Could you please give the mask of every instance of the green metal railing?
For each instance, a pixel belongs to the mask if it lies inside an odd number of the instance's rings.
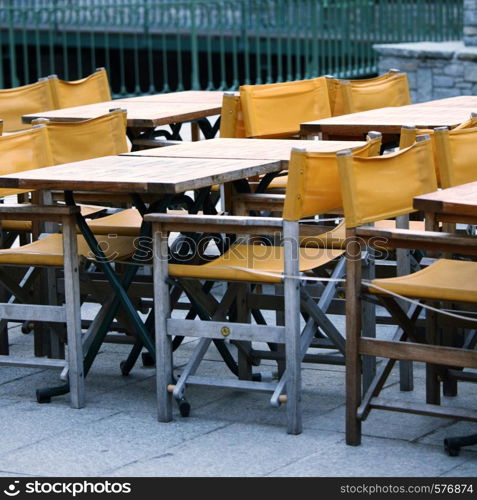
[[[0,87],[4,88],[32,82],[54,72],[67,81],[91,74],[97,66],[106,66],[114,93],[120,95],[187,89],[231,89],[245,83],[264,83],[306,78],[327,74],[343,77],[357,77],[376,73],[377,59],[371,45],[379,43],[432,40],[436,41],[461,39],[462,34],[463,0],[186,0],[171,1],[149,0],[1,0],[0,5],[0,48],[2,59],[0,66]]]

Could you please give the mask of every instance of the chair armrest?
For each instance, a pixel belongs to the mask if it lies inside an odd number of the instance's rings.
[[[161,214],[152,213],[145,216],[144,220],[151,223],[160,225],[165,231],[194,232],[230,233],[239,234],[274,234],[282,229],[283,225],[283,219],[272,217],[249,217],[235,216],[191,215]]]
[[[12,204],[6,205],[0,204],[0,220],[30,220],[53,221],[57,221],[66,216],[74,215],[80,211],[80,207],[76,206],[41,205],[29,204]]]
[[[285,199],[285,195],[277,194],[248,193],[246,194],[240,194],[233,196],[232,201],[235,213],[243,213],[249,210],[259,210],[282,211]]]
[[[361,227],[356,229],[356,235],[361,239],[371,246],[391,248],[405,248],[457,253],[467,255],[477,255],[477,238],[469,236],[459,236],[454,233],[437,232],[429,231],[419,231],[403,229],[383,229],[368,227]]]

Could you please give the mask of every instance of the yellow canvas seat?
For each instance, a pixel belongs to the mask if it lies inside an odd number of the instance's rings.
[[[8,89],[0,89],[0,101],[1,117],[3,121],[3,130],[6,132],[12,132],[32,128],[29,124],[22,124],[22,115],[55,109],[55,104],[50,84],[47,79],[43,79],[35,83],[19,87]]]
[[[142,217],[138,210],[133,208],[129,209],[126,209],[116,213],[92,220],[87,223],[95,234],[100,234],[104,235],[111,234],[116,234],[120,236],[139,236],[141,224],[142,224]]]
[[[108,101],[112,99],[107,73],[105,68],[98,68],[94,73],[84,78],[73,81],[67,81],[59,79],[56,75],[50,75],[48,79],[51,86],[55,105],[55,109],[60,109]]]
[[[0,249],[0,265],[52,266],[59,267],[63,266],[63,249],[62,234],[52,234],[23,246],[6,249]],[[110,238],[99,236],[97,240],[100,246],[104,249],[106,256],[118,261],[128,259],[134,252],[134,237],[128,237]],[[89,260],[94,260],[94,257],[86,242],[82,236],[78,236],[78,255]]]
[[[322,234],[316,235],[306,235],[300,236],[300,247],[311,248],[318,247],[323,248],[344,249],[346,244],[346,227],[345,222],[343,219],[339,224]]]
[[[262,245],[235,245],[225,253],[211,262],[198,266],[191,265],[173,264],[169,265],[169,275],[175,277],[181,277],[218,280],[275,283],[283,282],[284,256],[283,247],[273,247]],[[343,254],[342,250],[332,250],[321,248],[300,248],[299,268],[300,272],[308,271],[326,264]]]
[[[435,308],[441,303],[466,302],[477,303],[477,263],[442,259],[413,274],[361,283],[361,251],[363,242],[372,243],[373,239],[379,238],[392,248],[437,248],[446,243],[444,238],[434,238],[431,233],[426,243],[426,233],[406,230],[383,230],[360,226],[374,222],[385,216],[393,217],[413,211],[413,197],[438,190],[431,143],[429,136],[420,136],[413,145],[396,153],[373,159],[356,158],[346,152],[338,153],[338,165],[343,191],[343,206],[348,226],[346,304],[347,325],[346,378],[347,405],[346,438],[348,444],[357,445],[361,443],[361,424],[373,408],[423,414],[471,418],[470,410],[440,410],[440,384],[446,377],[448,367],[467,367],[471,350],[447,347],[448,336],[438,334],[435,312],[427,313],[427,327],[425,336],[415,329],[414,324],[422,310],[422,301],[430,301]],[[426,403],[413,403],[385,399],[379,394],[397,359],[426,362]],[[368,337],[361,318],[361,299],[367,295],[375,296],[397,322],[400,328],[391,339],[376,339]],[[385,358],[384,364],[366,394],[362,395],[360,386],[362,355]],[[401,303],[406,297],[415,301],[408,311]],[[372,177],[383,182],[371,182]],[[465,326],[465,317],[460,322]]]
[[[441,259],[427,267],[410,275],[372,281],[369,287],[372,292],[378,294],[383,293],[387,290],[400,295],[431,300],[442,300],[452,302],[458,301],[462,302],[477,303],[477,263],[473,262]]]
[[[300,124],[305,121],[315,120],[331,116],[326,78],[322,77],[313,79],[262,85],[244,85],[240,87],[240,101],[243,113],[245,136],[258,138],[289,137],[298,135],[300,131]]]

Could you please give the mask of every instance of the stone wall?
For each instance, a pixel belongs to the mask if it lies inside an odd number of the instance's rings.
[[[465,46],[461,40],[452,42],[426,42],[377,45],[373,46],[379,55],[379,74],[386,72],[391,68],[397,68],[408,74],[412,103],[463,95],[477,95],[477,47]]]

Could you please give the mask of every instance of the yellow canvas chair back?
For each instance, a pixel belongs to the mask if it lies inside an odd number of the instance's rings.
[[[477,126],[470,128],[458,128],[449,130],[445,127],[435,129],[434,138],[436,154],[440,178],[440,183],[442,188],[446,188],[470,182],[477,181],[477,170],[475,162],[475,152],[477,149]]]
[[[240,101],[240,95],[233,92],[225,92],[223,96],[221,113],[220,132],[220,137],[225,138],[245,138],[245,129],[241,104]]]
[[[33,128],[13,134],[6,135],[0,137],[0,175],[5,175],[53,165],[51,151],[49,145],[46,127],[42,126],[34,126]],[[4,188],[0,190],[0,197],[23,193],[28,191]]]
[[[128,151],[128,145],[126,137],[126,110],[116,109],[107,114],[92,119],[76,122],[54,122],[41,118],[33,121],[34,124],[41,123],[46,125],[54,165],[94,158],[104,156],[117,155]]]
[[[14,88],[0,90],[0,112],[4,127],[4,132],[12,132],[31,128],[29,124],[23,124],[21,119],[22,115],[27,114],[51,110],[55,109],[55,104],[51,88],[48,79],[44,79],[32,84]]]
[[[283,214],[283,219],[295,221],[342,208],[340,184],[335,153],[323,153],[311,152],[294,148],[291,154],[288,173],[288,180],[286,191]],[[381,134],[373,132],[368,134],[366,146],[353,150],[352,154],[366,157],[378,155],[381,147]]]
[[[366,85],[353,83],[346,81],[341,81],[341,89],[343,101],[343,109],[345,114],[365,111],[378,108],[402,106],[407,105],[411,103],[407,75],[403,73],[393,75],[389,78],[370,83]]]
[[[244,85],[240,87],[240,100],[243,112],[246,137],[257,137],[264,138],[289,137],[299,134],[301,122],[320,119],[331,116],[328,93],[328,86],[326,77],[322,77],[314,79],[262,85]]]
[[[337,79],[332,76],[327,76],[328,88],[330,99],[330,105],[332,116],[339,116],[346,113],[344,105],[342,88],[340,87],[343,80]],[[344,80],[349,82],[352,87],[365,87],[376,83],[380,83],[395,76],[401,72],[397,69],[390,69],[388,72],[373,78],[352,80]]]
[[[412,145],[416,141],[417,136],[422,135],[429,135],[432,142],[433,140],[434,129],[419,129],[414,126],[410,125],[401,128],[400,136],[399,149],[404,149]],[[477,127],[477,113],[471,113],[470,118],[453,129],[453,131],[464,129],[474,128]]]
[[[450,136],[455,137],[452,141],[454,145],[451,152],[445,153],[449,149],[444,145],[448,142],[444,133],[437,144],[437,137],[433,129],[418,129],[413,126],[406,126],[401,129],[399,148],[404,149],[412,145],[418,136],[425,135],[429,135],[432,146],[437,179],[439,186],[444,188],[463,183],[458,181],[466,178],[470,179],[464,182],[469,182],[477,179],[472,177],[473,165],[471,152],[463,145],[466,141],[470,146],[473,141],[473,133],[470,131],[477,128],[477,114],[472,113],[470,118],[450,131]],[[460,167],[453,167],[449,154],[455,154]],[[446,169],[445,179],[441,179],[441,172]],[[470,132],[458,137],[462,130],[467,130]],[[453,171],[457,177],[452,179]]]
[[[104,68],[98,68],[94,73],[82,79],[71,81],[60,80],[56,75],[50,75],[48,78],[51,85],[56,108],[59,109],[107,101],[112,99],[107,73]]]
[[[343,206],[347,227],[352,228],[360,225],[394,217],[413,212],[413,197],[438,190],[431,144],[428,136],[421,136],[411,147],[387,155],[367,158],[354,156],[348,151],[337,153],[338,169],[342,193]]]

